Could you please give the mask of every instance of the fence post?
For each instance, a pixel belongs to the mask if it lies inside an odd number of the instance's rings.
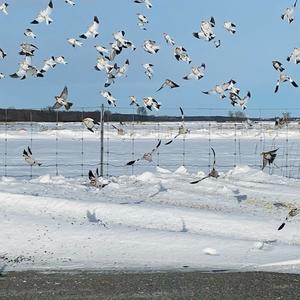
[[[100,152],[101,150],[100,159],[100,176],[103,177],[103,163],[104,147],[104,106],[102,103],[101,108],[101,121],[100,119],[101,125],[101,129],[100,133],[101,137],[101,147]]]

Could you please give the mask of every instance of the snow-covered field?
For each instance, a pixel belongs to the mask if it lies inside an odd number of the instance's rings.
[[[240,124],[235,126],[224,124],[221,129],[214,125],[192,123],[186,125],[192,130],[184,142],[181,137],[169,146],[162,146],[153,163],[139,162],[140,167],[122,167],[116,176],[106,178],[111,183],[101,190],[89,186],[87,176],[81,177],[75,167],[78,160],[80,169],[82,143],[84,147],[84,175],[90,166],[94,171],[99,162],[99,135],[83,131],[80,124],[70,124],[60,130],[50,129],[51,124],[36,124],[32,127],[27,124],[17,124],[5,129],[2,125],[0,133],[2,140],[7,139],[7,177],[0,177],[0,263],[13,270],[34,269],[42,270],[55,269],[84,269],[107,270],[135,269],[194,269],[267,270],[300,273],[300,217],[296,217],[281,230],[277,230],[291,208],[300,206],[300,180],[271,174],[277,168],[260,171],[260,150],[281,146],[277,164],[286,159],[284,144],[293,147],[295,154],[300,144],[297,140],[300,136],[298,125],[278,130],[273,128],[271,124],[260,124],[252,130]],[[144,130],[142,125],[134,125],[134,150],[136,156],[150,150],[160,137],[167,140],[176,133],[176,124],[158,124]],[[35,158],[50,166],[55,156],[55,144],[58,136],[60,159],[68,159],[71,165],[64,175],[55,176],[55,166],[33,168],[33,178],[11,176],[29,171],[20,154],[31,141]],[[109,127],[105,138],[110,147],[110,162],[121,165],[131,159],[132,133],[129,126],[126,136],[120,137]],[[200,178],[208,171],[209,144],[215,148],[217,155],[217,168],[221,173],[218,179],[210,178],[191,186],[190,181]],[[241,141],[243,156],[236,156],[236,167],[221,167],[228,162],[233,163],[234,140]],[[183,168],[180,154],[185,143],[186,163]],[[0,156],[6,153],[2,142]],[[14,160],[14,167],[9,163]]]

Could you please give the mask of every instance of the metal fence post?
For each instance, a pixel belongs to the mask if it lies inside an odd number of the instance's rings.
[[[101,125],[101,132],[100,130],[101,138],[101,147],[100,152],[101,150],[100,159],[100,176],[103,177],[103,164],[104,148],[104,106],[102,103],[101,108],[101,121],[100,119]]]

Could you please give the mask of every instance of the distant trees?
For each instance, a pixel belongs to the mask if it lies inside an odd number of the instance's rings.
[[[229,117],[233,119],[245,119],[247,118],[245,113],[242,111],[229,111],[228,114]]]
[[[146,116],[147,115],[147,111],[145,107],[143,106],[139,106],[137,109],[137,114],[142,116]]]

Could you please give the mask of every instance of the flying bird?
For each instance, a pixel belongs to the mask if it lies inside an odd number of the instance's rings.
[[[153,72],[153,67],[154,65],[150,63],[145,63],[147,64],[143,64],[143,66],[145,70],[144,72],[149,79],[152,79],[154,71]]]
[[[51,14],[53,10],[53,4],[52,0],[50,0],[46,9],[40,11],[36,19],[31,22],[31,24],[37,24],[41,23],[45,21],[47,25],[51,24],[53,21],[50,17]]]
[[[172,46],[175,45],[175,42],[173,38],[167,33],[163,33],[164,38],[167,44]]]
[[[161,104],[156,101],[153,97],[144,97],[143,100],[144,106],[151,111],[152,111],[152,108],[156,109],[154,110],[159,110],[161,106]]]
[[[200,26],[200,31],[198,32],[194,32],[192,33],[195,38],[202,39],[209,41],[213,40],[215,37],[215,33],[214,35],[213,29],[215,26],[215,21],[213,17],[211,17],[209,21],[205,20],[201,21]]]
[[[155,92],[157,92],[164,88],[165,87],[176,88],[180,86],[173,81],[169,79],[166,79],[159,89]]]
[[[6,15],[8,15],[8,13],[7,9],[9,4],[5,2],[5,3],[0,4],[0,11],[1,11]]]
[[[24,33],[25,36],[35,39],[36,37],[36,36],[30,28],[27,28]]]
[[[102,96],[107,100],[108,104],[113,106],[116,107],[116,98],[113,97],[109,91],[105,90],[104,90],[100,92],[101,96]]]
[[[277,93],[279,88],[279,86],[281,82],[285,82],[289,81],[294,87],[298,87],[297,83],[289,76],[282,73],[280,73],[279,78],[277,81],[276,86],[274,92],[275,93]]]
[[[213,94],[217,94],[222,99],[226,98],[225,91],[224,87],[221,85],[217,85],[215,86],[211,89],[207,91],[202,91],[202,93],[209,95]]]
[[[21,49],[19,53],[19,55],[32,56],[34,55],[34,51],[39,49],[38,48],[38,47],[32,44],[27,43],[23,43],[21,44],[20,45]]]
[[[269,165],[273,163],[277,155],[277,153],[276,153],[279,148],[275,149],[270,151],[264,152],[261,153],[263,161],[262,170],[266,167],[267,163]]]
[[[149,23],[148,19],[147,18],[147,17],[140,13],[137,13],[138,21],[138,23],[137,23],[140,29],[144,30],[148,30],[145,27],[145,25]]]
[[[152,8],[152,5],[151,0],[134,0],[135,3],[144,3],[148,9]]]
[[[67,41],[71,46],[75,48],[76,46],[80,46],[80,48],[83,44],[83,43],[74,38],[68,38]]]
[[[106,48],[100,45],[96,45],[94,46],[98,53],[103,56],[105,52],[107,55],[109,52],[110,51]]]
[[[282,72],[286,69],[284,69],[281,62],[277,61],[272,61],[272,64],[276,71]]]
[[[189,57],[187,53],[187,51],[184,47],[180,46],[177,46],[179,47],[176,47],[174,51],[174,55],[177,61],[184,61],[190,64],[192,60]]]
[[[215,47],[216,48],[220,47],[221,43],[221,41],[220,40],[216,40],[212,43],[214,43]]]
[[[213,153],[214,160],[213,161],[213,167],[211,171],[210,171],[208,175],[205,176],[198,180],[190,182],[190,184],[195,184],[205,179],[210,177],[217,178],[219,177],[219,173],[218,172],[215,168],[216,160],[215,155],[216,157],[215,152],[215,151],[211,146],[211,149]]]
[[[55,96],[56,103],[54,104],[53,109],[58,109],[63,106],[64,106],[66,110],[69,110],[73,104],[73,103],[68,101],[68,89],[66,85],[63,90],[59,96]]]
[[[39,71],[38,71],[36,67],[32,66],[32,63],[31,56],[25,56],[25,60],[20,63],[19,62],[19,67],[18,71],[10,75],[8,75],[12,78],[17,78],[23,80],[27,78],[27,76],[30,76],[43,77],[43,74]]]
[[[79,36],[79,37],[83,39],[92,38],[96,38],[99,34],[97,30],[98,30],[99,26],[99,20],[97,16],[94,16],[93,22],[92,25],[89,26],[87,31]]]
[[[187,75],[182,78],[186,80],[194,79],[199,80],[204,77],[205,64],[204,63],[200,65],[202,66],[200,66],[192,67],[192,68],[191,72]]]
[[[95,124],[96,125],[101,125],[98,122],[91,118],[87,117],[88,118],[84,118],[82,121],[84,125],[85,125],[88,130],[94,133]]]
[[[73,0],[65,0],[65,3],[69,4],[73,6],[75,5],[75,1]]]
[[[296,64],[300,63],[300,48],[294,48],[290,55],[287,57],[287,61],[291,61],[295,63]]]
[[[282,230],[283,228],[286,224],[286,222],[290,221],[291,218],[294,217],[300,213],[300,210],[298,208],[294,208],[290,210],[286,218],[285,217],[285,221],[279,226],[278,230]]]
[[[152,157],[155,152],[159,148],[161,144],[161,140],[159,140],[159,141],[155,148],[152,149],[151,152],[144,153],[144,155],[142,157],[135,160],[130,161],[125,165],[129,166],[132,165],[137,162],[141,160],[145,160],[149,162],[152,162]]]
[[[64,56],[58,56],[54,58],[55,62],[58,64],[63,64],[64,65],[69,63],[66,61]]]
[[[1,48],[0,49],[0,59],[4,59],[7,55],[5,51]]]
[[[130,106],[135,105],[137,107],[141,106],[135,101],[137,101],[136,96],[129,96],[130,102]]]
[[[290,25],[291,21],[292,23],[294,19],[294,9],[295,9],[297,4],[297,0],[296,0],[293,5],[293,6],[286,8],[284,12],[282,13],[281,18],[283,20],[287,20]]]
[[[27,152],[24,148],[23,152],[23,156],[26,162],[31,166],[35,166],[35,165],[39,166],[43,165],[41,163],[35,160],[32,156],[32,152],[29,146],[27,149]]]
[[[160,48],[157,44],[156,46],[156,42],[152,40],[145,40],[143,45],[143,49],[147,52],[151,54],[154,54],[158,52]]]
[[[249,90],[246,95],[242,99],[239,94],[240,93],[237,93],[232,91],[228,94],[230,94],[229,99],[230,97],[231,103],[234,106],[240,106],[244,111],[247,107],[247,103],[250,98],[251,98],[251,94]],[[239,89],[238,90],[239,92]]]
[[[232,34],[235,34],[236,32],[236,25],[230,21],[224,21],[224,28],[229,32]]]

